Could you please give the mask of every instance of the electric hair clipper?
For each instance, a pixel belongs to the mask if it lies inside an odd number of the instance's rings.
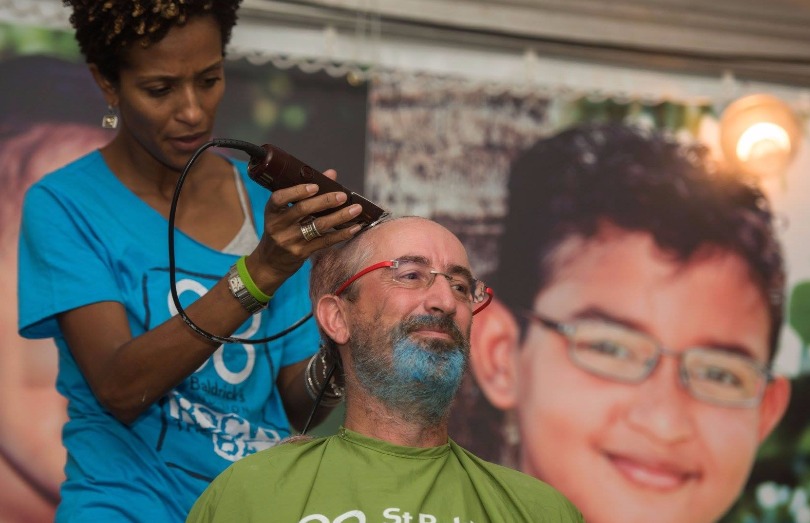
[[[282,189],[305,183],[316,183],[319,187],[319,194],[330,192],[344,192],[347,196],[347,201],[338,207],[328,209],[312,214],[317,217],[325,215],[353,204],[361,204],[362,212],[350,221],[340,224],[335,228],[345,228],[360,223],[364,228],[372,226],[388,213],[365,197],[352,191],[286,152],[280,148],[269,144],[265,144],[260,147],[266,152],[263,158],[252,154],[248,167],[248,175],[257,183],[271,190]]]

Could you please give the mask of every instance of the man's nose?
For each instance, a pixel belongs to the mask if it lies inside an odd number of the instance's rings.
[[[451,286],[451,277],[442,273],[434,273],[434,278],[427,290],[425,301],[425,306],[428,311],[433,311],[442,312],[446,314],[453,314],[458,304],[455,294]]]

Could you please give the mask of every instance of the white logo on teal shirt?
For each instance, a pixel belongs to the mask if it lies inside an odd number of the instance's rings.
[[[173,418],[197,427],[201,430],[211,433],[214,452],[225,460],[236,461],[246,456],[273,446],[281,440],[281,436],[277,431],[253,426],[245,419],[233,413],[224,414],[216,411],[205,405],[193,403],[186,398],[173,391],[169,399],[169,414]]]

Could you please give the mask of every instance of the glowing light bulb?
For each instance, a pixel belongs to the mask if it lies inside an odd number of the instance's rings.
[[[721,118],[719,132],[720,145],[724,156],[730,167],[743,175],[752,175],[757,177],[779,175],[784,173],[795,155],[801,139],[802,131],[799,120],[788,105],[779,99],[769,94],[760,93],[743,97],[730,104],[724,111]]]
[[[767,122],[760,122],[752,125],[742,133],[737,142],[736,151],[737,157],[742,161],[747,161],[776,153],[790,153],[792,146],[790,137],[784,128],[773,123]]]

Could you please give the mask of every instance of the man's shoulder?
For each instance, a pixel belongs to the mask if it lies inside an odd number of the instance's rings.
[[[303,459],[315,449],[323,445],[329,438],[318,438],[293,436],[283,440],[275,446],[265,449],[245,457],[231,465],[232,474],[239,476],[244,475],[249,475],[255,472],[262,474],[266,472],[269,467],[275,470],[283,469],[286,464],[291,465]]]
[[[474,463],[496,477],[519,483],[524,483],[533,488],[551,488],[549,485],[533,477],[512,468],[488,461],[483,459],[451,440],[450,442],[451,448],[458,457],[463,460],[468,460]]]
[[[462,459],[466,459],[474,463],[479,467],[499,480],[512,486],[519,487],[523,489],[545,491],[556,492],[551,486],[529,475],[514,469],[482,459],[464,448],[454,444],[454,450],[457,456]]]
[[[531,511],[536,510],[550,518],[536,521],[582,522],[583,520],[579,511],[565,496],[552,486],[532,476],[511,468],[484,460],[451,441],[451,447],[460,460],[466,460],[478,468],[485,477],[492,483],[497,484],[495,490],[499,490],[514,502]]]

